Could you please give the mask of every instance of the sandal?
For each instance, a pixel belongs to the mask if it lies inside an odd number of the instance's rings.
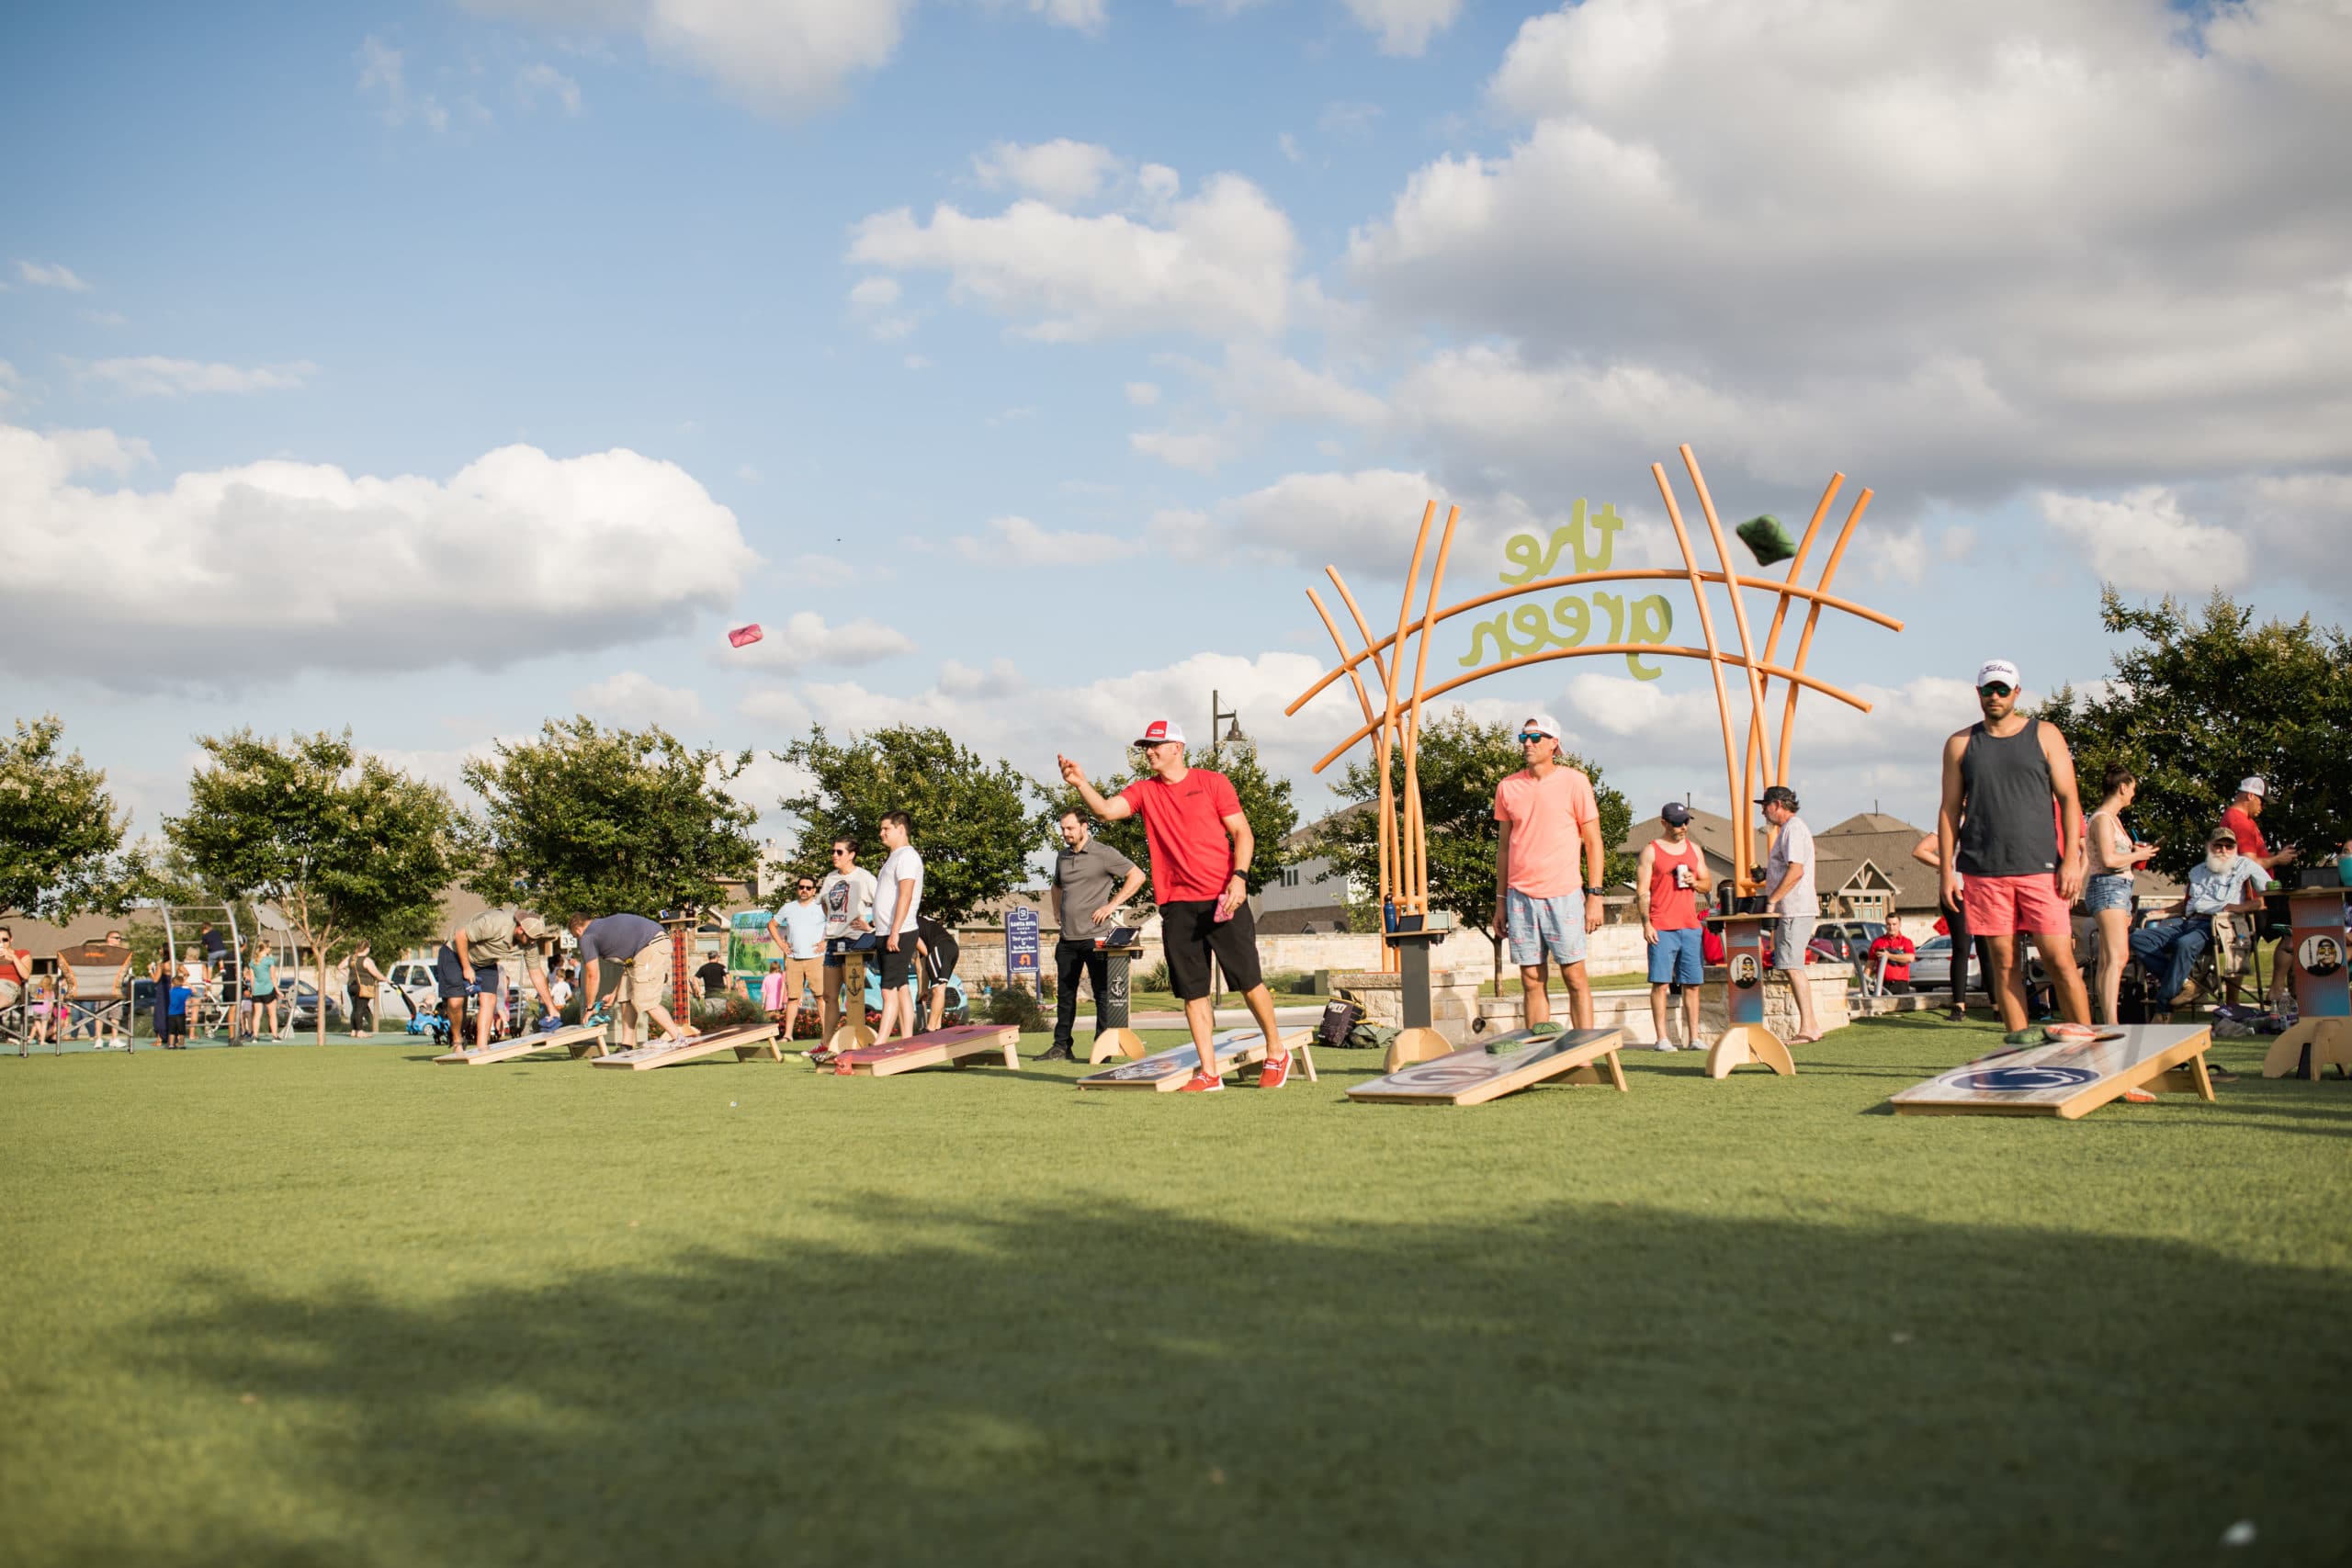
[[[1807,1045],[1818,1043],[1820,1038],[1818,1035],[1798,1034],[1782,1043],[1788,1046]]]

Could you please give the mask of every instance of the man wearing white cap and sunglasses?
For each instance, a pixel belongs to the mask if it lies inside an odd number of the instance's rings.
[[[1540,712],[1525,718],[1516,732],[1525,767],[1500,781],[1493,811],[1498,824],[1496,930],[1508,933],[1513,964],[1520,967],[1526,1028],[1536,1032],[1559,1032],[1549,1017],[1546,961],[1559,963],[1576,1029],[1592,1028],[1593,1006],[1586,972],[1587,935],[1601,924],[1603,850],[1596,796],[1588,774],[1559,762],[1560,726],[1554,716]]]
[[[1276,1089],[1287,1082],[1291,1055],[1281,1044],[1270,993],[1262,980],[1248,897],[1247,872],[1254,852],[1254,836],[1230,781],[1220,773],[1187,766],[1183,731],[1173,720],[1154,719],[1133,744],[1141,749],[1148,772],[1114,797],[1102,796],[1072,759],[1057,757],[1062,776],[1101,820],[1117,821],[1140,813],[1147,831],[1153,892],[1161,918],[1162,944],[1173,990],[1185,1005],[1187,1021],[1201,1064],[1182,1092],[1213,1092],[1225,1087],[1214,1069],[1214,1000],[1210,992],[1212,956],[1263,1032],[1267,1052],[1258,1087]]]
[[[2089,1032],[2089,1000],[2074,953],[2070,908],[2084,884],[2084,822],[2071,751],[2055,727],[2016,712],[2020,677],[2014,662],[1993,659],[1981,666],[1975,682],[1983,720],[1949,737],[1942,752],[1942,787],[1938,829],[1942,897],[1964,908],[1969,930],[1986,940],[1993,964],[1987,978],[2008,1032],[2019,1036],[2030,1023],[2020,968],[2012,962],[2020,937],[2030,935],[2051,976],[2066,1030]]]

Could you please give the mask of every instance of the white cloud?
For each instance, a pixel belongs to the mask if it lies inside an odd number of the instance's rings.
[[[918,354],[910,354],[904,356],[903,363],[905,368],[911,371],[920,371],[932,367],[933,362],[927,356]]]
[[[518,444],[490,452],[448,478],[355,476],[331,466],[275,460],[176,475],[164,490],[96,489],[78,480],[97,470],[119,475],[147,459],[144,445],[103,430],[42,434],[0,424],[0,513],[13,520],[11,570],[0,575],[0,615],[15,630],[13,663],[35,676],[76,675],[117,689],[237,688],[308,668],[379,671],[465,665],[483,673],[548,654],[578,654],[681,630],[732,600],[741,576],[758,564],[731,514],[682,468],[623,449],[562,459]],[[87,637],[88,584],[110,584],[108,634]]]
[[[22,398],[23,378],[7,360],[0,360],[0,409],[5,409],[13,401]]]
[[[1501,156],[1442,156],[1413,174],[1384,216],[1351,235],[1347,266],[1391,332],[1438,322],[1454,338],[1501,340],[1441,353],[1409,386],[1445,468],[1478,466],[1534,491],[1604,451],[1668,452],[1683,438],[1728,475],[1800,488],[1843,466],[1902,507],[1936,495],[1984,502],[2039,487],[2096,491],[2273,468],[2340,468],[2352,459],[2352,318],[2343,283],[2352,243],[2352,168],[2310,153],[2352,134],[2341,82],[2352,73],[2352,21],[2338,8],[2260,0],[2200,15],[2136,0],[1996,0],[1939,10],[1784,0],[1589,0],[1525,23],[1489,86],[1493,105],[1525,127]],[[1513,370],[1542,410],[1474,394],[1479,368]]]
[[[1172,430],[1132,433],[1128,438],[1130,448],[1139,455],[1154,457],[1173,467],[1202,473],[1211,473],[1234,454],[1238,443],[1229,434],[1214,431],[1183,431]]]
[[[58,288],[72,292],[88,292],[92,287],[63,265],[41,264],[18,258],[16,264],[18,276],[23,282],[34,286]]]
[[[795,671],[820,666],[852,667],[879,662],[914,651],[916,645],[903,631],[868,617],[859,617],[835,626],[815,611],[794,612],[783,624],[765,626],[763,640],[741,649],[729,649],[718,655],[723,664]]]
[[[437,133],[447,130],[450,118],[447,108],[434,95],[412,96],[406,81],[404,51],[387,46],[381,39],[372,35],[364,39],[360,53],[361,72],[356,84],[361,94],[376,100],[381,118],[390,126],[400,127],[415,118]]]
[[[1423,52],[1431,36],[1449,28],[1459,14],[1463,0],[1345,0],[1346,8],[1359,24],[1376,34],[1380,52],[1394,55],[1417,56]]]
[[[878,276],[863,278],[851,288],[847,299],[854,307],[871,310],[885,309],[896,303],[901,296],[901,287],[895,278]]]
[[[995,658],[985,671],[951,659],[942,663],[936,683],[942,694],[963,698],[992,698],[1017,695],[1026,690],[1028,685],[1011,659]]]
[[[1121,558],[1138,553],[1144,547],[1139,542],[1095,533],[1050,531],[1020,515],[1006,515],[989,520],[983,536],[959,536],[953,542],[954,550],[963,558],[981,564],[1054,567]]]
[[[1317,117],[1317,129],[1325,135],[1343,140],[1360,140],[1369,136],[1384,112],[1380,105],[1359,101],[1336,101],[1327,105]]]
[[[994,217],[973,216],[942,203],[924,222],[904,208],[871,215],[854,227],[849,260],[896,271],[930,270],[949,274],[952,296],[1020,322],[1019,332],[1040,339],[1061,342],[1171,330],[1235,337],[1279,332],[1287,319],[1297,243],[1288,220],[1255,185],[1235,174],[1214,175],[1193,197],[1178,197],[1172,171],[1148,164],[1137,175],[1138,212],[1080,216],[1026,197]]]
[[[856,577],[856,570],[853,564],[838,558],[818,552],[796,556],[787,566],[787,574],[796,592],[828,592],[846,585]]]
[[[621,671],[573,692],[571,699],[582,712],[625,726],[641,728],[657,724],[675,733],[681,727],[702,724],[707,715],[701,697],[692,690],[662,684],[639,671]]]
[[[2238,588],[2248,580],[2251,563],[2247,539],[2230,529],[2199,522],[2186,514],[2179,495],[2163,487],[2147,486],[2110,500],[2043,491],[2038,501],[2045,521],[2075,545],[2098,576],[2128,592],[2195,592]]]
[[[1106,147],[1064,138],[1031,145],[1001,141],[973,159],[974,171],[983,186],[992,189],[1007,186],[1058,208],[1069,208],[1095,197],[1117,171],[1120,160]]]
[[[553,98],[567,115],[578,115],[582,109],[582,95],[578,82],[549,64],[538,62],[525,67],[516,74],[516,95],[526,107],[535,107],[543,96]]]
[[[707,77],[734,97],[758,108],[787,115],[800,115],[835,101],[851,77],[880,68],[895,54],[914,0],[467,0],[475,10],[521,17],[557,28],[636,31],[652,53]],[[1069,0],[1060,0],[1048,9],[1051,20],[1069,20]],[[1076,0],[1080,11],[1095,0]]]
[[[1277,145],[1286,161],[1295,164],[1304,163],[1304,154],[1295,135],[1287,130],[1278,134]]]
[[[877,341],[895,342],[910,334],[918,322],[912,314],[894,312],[892,309],[901,299],[903,289],[896,279],[883,275],[862,278],[851,288],[847,297],[853,314]]]
[[[1283,419],[1333,422],[1363,425],[1378,423],[1387,416],[1387,407],[1378,396],[1351,385],[1328,372],[1313,370],[1294,359],[1255,344],[1227,344],[1222,367],[1202,369],[1220,402],[1254,413]]]
[[[1141,407],[1154,406],[1160,400],[1161,389],[1157,384],[1147,381],[1132,381],[1125,383],[1125,391],[1127,401],[1132,405]]]
[[[250,367],[149,355],[104,359],[88,366],[86,374],[127,396],[176,396],[202,393],[300,389],[320,368],[308,361]]]

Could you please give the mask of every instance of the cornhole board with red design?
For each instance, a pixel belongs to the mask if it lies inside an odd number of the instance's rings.
[[[761,1055],[780,1062],[784,1055],[775,1042],[781,1024],[773,1021],[712,1032],[673,1043],[660,1043],[613,1053],[592,1063],[594,1067],[641,1071],[685,1064],[731,1050],[738,1063]]]
[[[1198,1064],[1198,1051],[1190,1042],[1076,1079],[1076,1088],[1097,1089],[1139,1089],[1164,1092],[1179,1089],[1192,1076]],[[1254,1026],[1213,1035],[1211,1044],[1219,1077],[1263,1061],[1267,1053],[1263,1032]],[[1282,1035],[1280,1043],[1298,1056],[1311,1083],[1317,1080],[1311,1052],[1312,1031],[1299,1030]]]
[[[972,1059],[998,1056],[1008,1069],[1018,1070],[1018,1027],[974,1024],[952,1027],[838,1053],[832,1066],[837,1076],[865,1075],[877,1077],[941,1066],[963,1066]]]
[[[1475,1106],[1541,1083],[1611,1084],[1622,1093],[1627,1089],[1618,1055],[1623,1040],[1621,1029],[1566,1030],[1555,1035],[1534,1036],[1522,1030],[1502,1034],[1493,1043],[1505,1048],[1491,1052],[1485,1042],[1408,1066],[1347,1090],[1349,1099],[1361,1101]]]
[[[2077,1119],[2136,1089],[2196,1094],[2208,1102],[2215,1099],[2203,1055],[2211,1043],[2211,1027],[2192,1025],[2131,1025],[2104,1030],[2094,1042],[2013,1047],[1971,1061],[1894,1095],[1890,1101],[1896,1114],[1985,1114]]]
[[[564,1048],[571,1058],[602,1054],[605,1023],[580,1024],[541,1033],[519,1035],[478,1050],[457,1050],[432,1058],[436,1065],[481,1066],[517,1060],[549,1049]]]

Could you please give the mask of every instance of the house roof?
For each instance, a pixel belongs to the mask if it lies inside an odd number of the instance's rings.
[[[1816,831],[1815,840],[1849,833],[1880,833],[1910,832],[1915,841],[1927,830],[1917,828],[1896,817],[1874,811],[1857,814],[1829,828]]]

